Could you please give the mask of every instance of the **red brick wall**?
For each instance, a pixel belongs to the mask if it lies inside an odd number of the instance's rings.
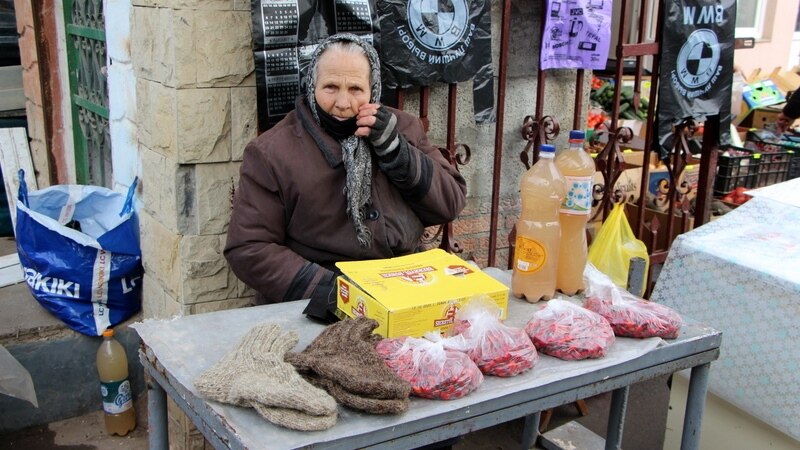
[[[469,198],[466,206],[458,218],[453,224],[453,240],[463,247],[462,258],[474,260],[481,267],[488,266],[491,201],[491,197],[481,197],[479,198]],[[519,197],[515,195],[500,196],[497,226],[497,247],[494,266],[502,268],[507,268],[508,252],[508,236],[518,217],[520,209]]]

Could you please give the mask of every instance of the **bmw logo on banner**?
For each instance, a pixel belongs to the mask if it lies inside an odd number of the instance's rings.
[[[474,99],[476,120],[480,122],[493,119],[493,91],[491,59],[491,0],[386,0],[376,4],[381,30],[381,60],[385,69],[384,82],[387,88],[421,86],[427,86],[437,82],[453,83],[474,80]]]
[[[735,0],[706,1],[700,0],[668,0],[662,4],[665,9],[664,18],[659,82],[658,137],[662,152],[666,152],[671,146],[672,127],[687,118],[703,123],[709,116],[720,116],[721,143],[725,143],[729,138],[730,111],[736,6]]]
[[[420,0],[410,0],[407,6],[407,13],[409,29],[418,43],[430,50],[433,60],[444,58],[449,59],[457,59],[463,52],[449,53],[445,52],[459,44],[463,45],[462,40],[470,27],[467,4],[466,0],[447,0],[443,2]]]

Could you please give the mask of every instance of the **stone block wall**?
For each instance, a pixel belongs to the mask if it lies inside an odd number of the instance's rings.
[[[144,316],[158,318],[239,307],[248,304],[252,294],[231,272],[222,255],[234,188],[238,183],[238,168],[245,144],[256,135],[256,91],[250,35],[250,3],[241,1],[183,0],[146,1],[136,0],[132,2],[130,49],[135,80],[139,154],[141,158],[141,227],[143,231],[142,249],[145,268]]]

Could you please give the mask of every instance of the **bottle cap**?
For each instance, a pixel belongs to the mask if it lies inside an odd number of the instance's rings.
[[[542,144],[540,148],[540,152],[543,153],[550,153],[554,154],[556,150],[554,145],[547,144]]]
[[[569,140],[578,140],[576,139],[584,140],[585,138],[585,132],[581,130],[571,130],[569,134]]]
[[[107,329],[102,332],[102,336],[107,337],[113,337],[114,335],[114,330],[110,328]]]

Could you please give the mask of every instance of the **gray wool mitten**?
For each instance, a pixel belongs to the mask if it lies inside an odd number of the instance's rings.
[[[407,409],[407,402],[411,389],[410,384],[400,378],[387,366],[375,349],[375,344],[381,338],[371,332],[379,325],[375,320],[364,318],[346,319],[346,320],[330,325],[305,349],[299,353],[287,353],[285,359],[316,384],[322,386],[338,400],[348,406],[369,411],[370,407],[358,408],[355,400],[345,400],[346,394],[364,399],[364,403],[375,404],[374,400],[406,400],[401,402],[390,402],[393,406],[373,409],[384,409],[388,412],[401,412]],[[397,407],[399,403],[405,407]]]
[[[246,333],[236,348],[197,378],[195,385],[200,393],[210,399],[239,406],[253,407],[266,419],[278,425],[299,430],[320,430],[330,428],[336,423],[337,407],[335,400],[324,391],[310,384],[289,364],[283,361],[285,353],[295,346],[298,340],[296,332],[292,331],[282,334],[279,324],[267,323],[254,327]]]

